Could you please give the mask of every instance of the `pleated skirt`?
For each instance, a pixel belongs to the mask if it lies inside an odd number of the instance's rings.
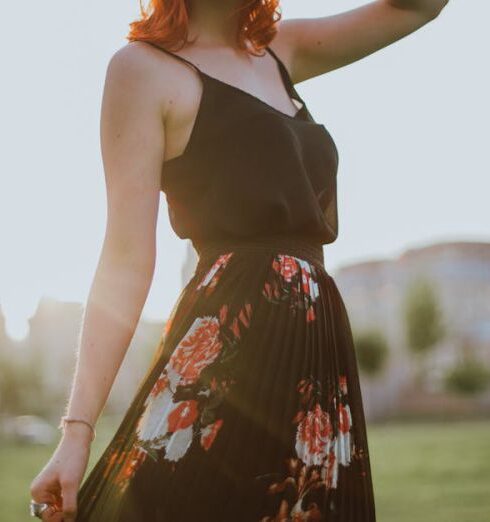
[[[183,288],[166,323],[152,361],[117,431],[79,490],[77,522],[173,522],[190,521],[239,522],[374,522],[375,507],[365,418],[351,328],[344,303],[334,280],[325,270],[322,245],[293,237],[268,241],[213,241],[199,246],[199,262],[188,284]]]

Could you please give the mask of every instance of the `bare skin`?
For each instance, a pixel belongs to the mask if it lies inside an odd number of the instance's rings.
[[[143,42],[130,42],[114,53],[107,68],[101,112],[101,145],[107,193],[107,218],[105,239],[87,302],[77,357],[77,364],[67,408],[67,415],[85,419],[95,424],[103,409],[138,322],[153,279],[156,254],[156,227],[158,215],[162,161],[181,155],[191,134],[202,92],[202,83],[197,73],[185,64]],[[280,21],[278,34],[270,46],[284,62],[295,84],[354,62],[408,35],[437,17],[448,0],[377,0],[363,6],[340,14],[312,19],[295,19]],[[197,41],[178,52],[208,74],[248,92],[286,114],[293,115],[297,109],[286,93],[276,64],[270,55],[252,56],[235,48],[234,39],[237,23],[230,14],[244,0],[229,0],[224,8],[222,0],[200,0],[194,2],[190,24],[190,37],[198,36]],[[85,424],[73,423],[66,427],[51,458],[31,483],[30,491],[33,499],[39,502],[55,502],[56,508],[45,513],[42,519],[53,522],[75,520],[77,493],[87,467],[91,443],[91,432]]]

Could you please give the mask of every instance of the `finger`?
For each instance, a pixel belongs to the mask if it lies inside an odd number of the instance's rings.
[[[32,500],[38,503],[44,503],[52,505],[56,505],[60,501],[54,495],[48,492],[44,492],[46,493],[37,493],[31,494],[31,496]]]
[[[73,522],[75,519],[77,507],[77,492],[78,486],[76,482],[71,480],[62,482],[62,506],[63,520],[66,522]]]
[[[52,481],[45,478],[36,479],[30,484],[30,494],[32,499],[37,502],[55,503],[61,500],[60,496],[55,493],[56,487],[53,486]]]
[[[32,499],[37,502],[47,502],[51,501],[52,494],[48,492],[46,487],[44,485],[43,481],[35,478],[30,485],[30,494]]]
[[[55,505],[52,505],[42,513],[41,517],[43,521],[48,522],[63,522],[63,515],[61,509]]]

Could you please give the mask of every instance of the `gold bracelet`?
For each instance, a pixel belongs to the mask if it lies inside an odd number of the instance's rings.
[[[58,427],[60,430],[64,429],[67,423],[76,422],[82,423],[88,426],[90,429],[92,433],[92,441],[95,439],[96,435],[96,431],[94,426],[89,422],[83,419],[75,418],[70,417],[65,415],[61,417],[60,423]]]

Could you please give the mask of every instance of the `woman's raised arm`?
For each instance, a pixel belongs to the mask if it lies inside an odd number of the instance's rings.
[[[375,0],[356,8],[330,16],[311,18],[298,18],[285,20],[280,22],[277,36],[272,46],[280,55],[287,66],[294,83],[298,83],[344,66],[359,60],[391,44],[412,33],[436,18],[449,0]]]
[[[80,418],[95,424],[105,404],[138,322],[152,281],[155,263],[156,225],[159,205],[161,168],[164,154],[165,87],[162,83],[162,74],[155,74],[155,61],[137,45],[127,44],[112,56],[107,69],[101,112],[101,146],[107,194],[107,219],[105,237],[86,305],[79,341],[76,368],[66,412],[71,417]],[[53,456],[31,484],[31,497],[38,502],[55,502],[62,511],[52,516],[46,515],[45,520],[73,520],[76,513],[76,500],[78,489],[86,469],[90,449],[91,431],[84,423],[67,423]]]

